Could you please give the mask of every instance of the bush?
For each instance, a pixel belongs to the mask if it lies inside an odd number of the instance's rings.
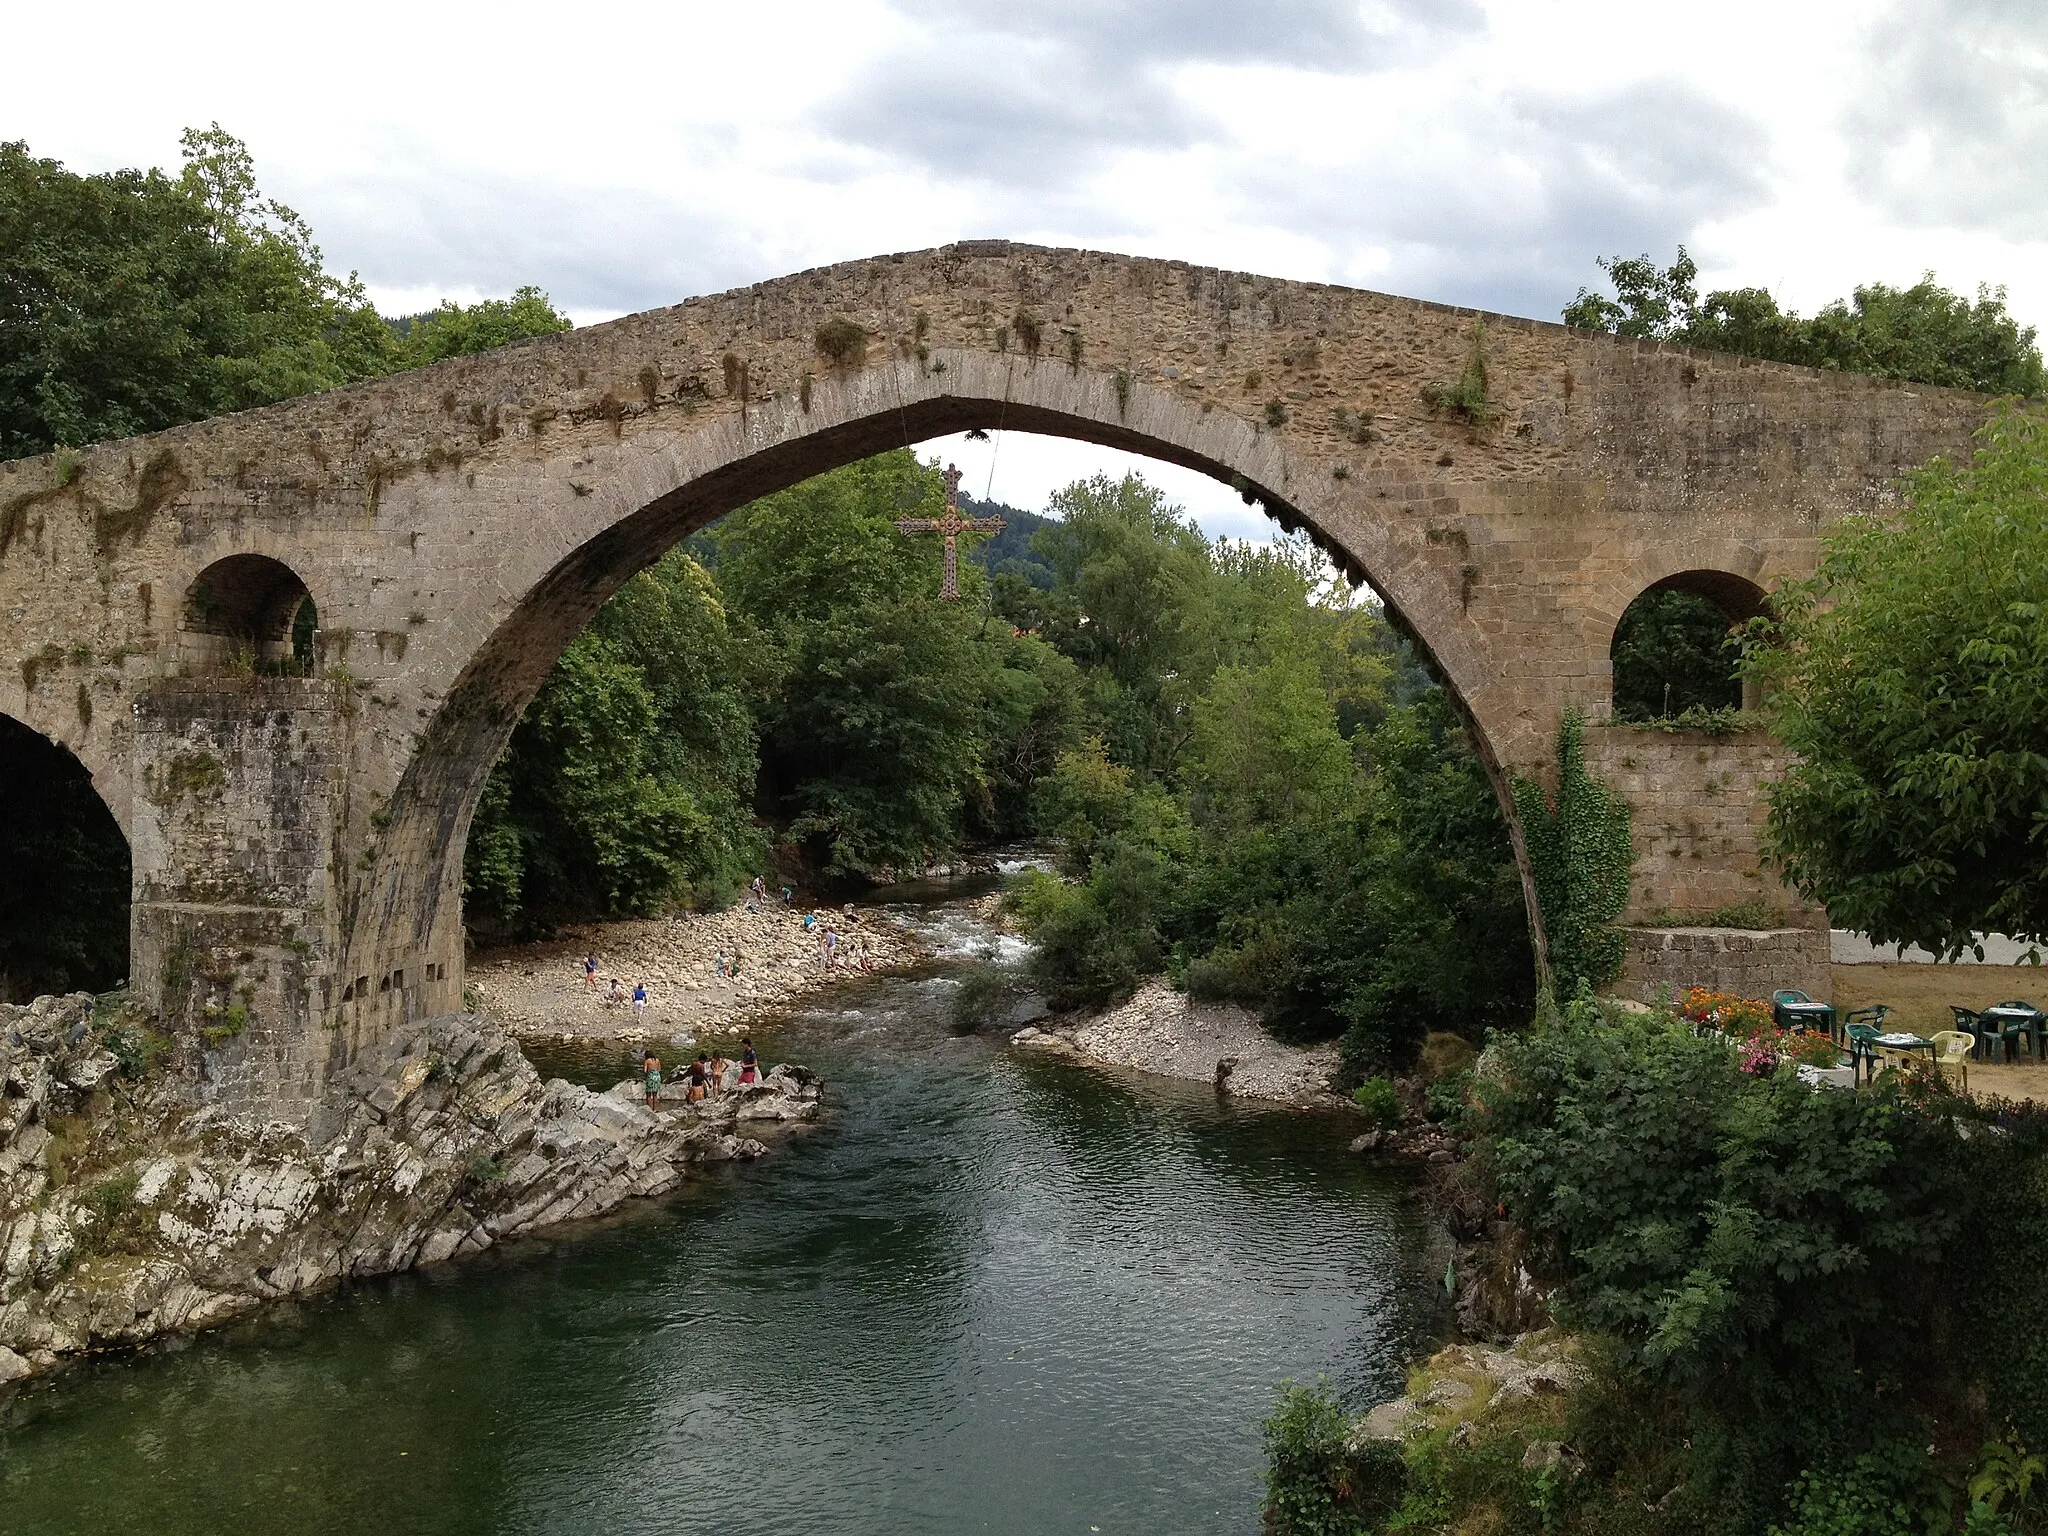
[[[1423,1041],[1418,1064],[1419,1074],[1425,1083],[1433,1085],[1445,1079],[1458,1076],[1469,1071],[1477,1059],[1476,1048],[1461,1035],[1437,1030],[1427,1035]]]
[[[1015,983],[1015,973],[1003,967],[991,964],[977,964],[961,974],[958,987],[950,1001],[949,1013],[952,1027],[956,1033],[970,1034],[987,1023],[1009,995]]]
[[[1912,1438],[1922,1412],[1967,1422],[1968,1372],[1987,1369],[1991,1410],[2029,1429],[2043,1397],[2039,1349],[2025,1371],[2009,1362],[2028,1345],[1999,1323],[1992,1297],[2022,1283],[2012,1263],[2048,1261],[2048,1222],[2023,1214],[2005,1189],[2039,1187],[2042,1138],[1956,1134],[1966,1106],[1920,1085],[1888,1082],[1862,1093],[1810,1092],[1787,1070],[1746,1077],[1729,1048],[1657,1017],[1593,1020],[1577,1007],[1537,1036],[1496,1041],[1505,1073],[1485,1091],[1483,1156],[1511,1219],[1528,1239],[1530,1268],[1557,1287],[1552,1305],[1565,1324],[1609,1337],[1618,1373],[1683,1405],[1690,1442],[1688,1500],[1720,1529],[1754,1533],[1784,1513],[1785,1490],[1823,1445],[1848,1458]],[[2002,1202],[1999,1224],[1978,1216],[1977,1189]]]
[[[1382,1129],[1390,1129],[1398,1125],[1401,1117],[1401,1104],[1393,1082],[1385,1076],[1376,1076],[1359,1085],[1352,1093],[1353,1102],[1360,1108]]]
[[[1121,845],[1098,865],[1086,885],[1071,885],[1033,871],[1020,881],[1012,901],[1037,948],[1028,968],[1032,980],[1054,1009],[1106,1006],[1129,996],[1146,976],[1158,972],[1165,958],[1156,916],[1164,904],[1169,866],[1151,849]]]
[[[1940,1536],[1954,1530],[1951,1496],[1923,1442],[1897,1445],[1856,1457],[1847,1467],[1836,1470],[1803,1472],[1794,1485],[1787,1523],[1771,1525],[1768,1536]]]
[[[1347,1444],[1349,1421],[1326,1380],[1311,1386],[1286,1383],[1277,1409],[1261,1426],[1267,1496],[1261,1526],[1267,1536],[1365,1536],[1399,1505],[1407,1487],[1407,1469],[1398,1445],[1370,1440],[1354,1449]]]

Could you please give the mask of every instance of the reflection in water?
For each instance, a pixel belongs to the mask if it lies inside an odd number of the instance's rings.
[[[951,1035],[943,1018],[947,981],[884,979],[761,1034],[771,1058],[807,1059],[825,1071],[839,1106],[830,1125],[625,1221],[311,1302],[180,1350],[78,1370],[22,1395],[0,1440],[0,1504],[11,1532],[762,1532],[1252,1532],[1259,1493],[1256,1427],[1280,1378],[1325,1373],[1360,1398],[1390,1387],[1429,1303],[1414,1260],[1417,1234],[1393,1178],[1344,1154],[1345,1122],[1217,1103],[1206,1088],[1119,1076]],[[549,1059],[543,1069],[602,1082],[623,1074],[620,1057]],[[942,912],[970,948],[989,940]]]

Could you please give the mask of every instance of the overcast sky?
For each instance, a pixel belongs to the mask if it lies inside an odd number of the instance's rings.
[[[2003,283],[2020,318],[2048,329],[2048,25],[2045,0],[1728,0],[1703,8],[1568,0],[792,0],[763,4],[620,1],[587,7],[368,0],[341,7],[104,1],[88,6],[13,6],[0,134],[82,169],[177,162],[177,130],[217,121],[251,145],[262,186],[306,215],[334,268],[359,272],[386,313],[497,294],[534,281],[582,323],[853,257],[989,236],[1151,254],[1555,319],[1602,254],[1692,250],[1707,286],[1758,284],[1805,311],[1872,279],[1907,284],[1929,269],[1956,290]],[[995,454],[994,496],[1032,508],[1062,479],[1123,457],[1011,434]],[[1215,531],[1258,532],[1229,493],[1179,472],[1163,475]],[[980,495],[991,450],[947,444]]]

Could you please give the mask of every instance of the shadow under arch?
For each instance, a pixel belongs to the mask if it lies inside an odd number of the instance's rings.
[[[1305,507],[1273,486],[1288,483],[1287,457],[1246,423],[1221,411],[1213,430],[1208,415],[1179,397],[1138,385],[1112,397],[1112,385],[1074,369],[1109,402],[1099,415],[1012,397],[1008,387],[880,398],[871,389],[836,421],[821,390],[815,422],[748,440],[745,423],[717,462],[662,489],[648,481],[656,466],[640,458],[576,495],[595,511],[600,496],[618,495],[617,514],[576,545],[532,585],[472,655],[429,722],[389,801],[381,849],[349,887],[342,912],[347,972],[375,970],[382,956],[402,951],[459,954],[464,844],[489,771],[556,660],[618,588],[688,536],[741,506],[866,457],[970,429],[1020,431],[1096,443],[1199,471],[1231,487],[1289,531],[1303,530],[1352,581],[1371,583],[1395,626],[1410,639],[1463,718],[1494,786],[1522,876],[1532,938],[1542,956],[1541,928],[1524,841],[1500,759],[1466,697],[1469,642],[1425,613],[1410,612],[1375,576],[1376,555],[1397,563],[1381,529],[1352,522],[1341,542],[1330,530],[1332,508]],[[1124,424],[1148,419],[1153,431]]]
[[[207,675],[236,670],[308,676],[312,668],[318,629],[317,609],[307,584],[290,566],[270,556],[242,552],[213,561],[198,574],[187,589],[179,621],[179,662],[190,674]]]
[[[131,860],[128,841],[83,764],[70,750],[8,715],[0,714],[0,1002],[22,1002],[42,993],[109,990],[129,975]]]

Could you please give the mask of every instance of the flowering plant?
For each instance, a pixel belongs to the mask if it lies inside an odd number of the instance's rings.
[[[1768,1003],[1706,988],[1696,987],[1687,990],[1679,1008],[1681,1016],[1695,1025],[1712,1025],[1737,1038],[1748,1038],[1772,1027],[1772,1012]]]
[[[1820,1034],[1788,1032],[1767,1026],[1742,1042],[1740,1063],[1742,1071],[1754,1074],[1771,1072],[1782,1062],[1833,1069],[1840,1064],[1841,1050],[1828,1036]]]

